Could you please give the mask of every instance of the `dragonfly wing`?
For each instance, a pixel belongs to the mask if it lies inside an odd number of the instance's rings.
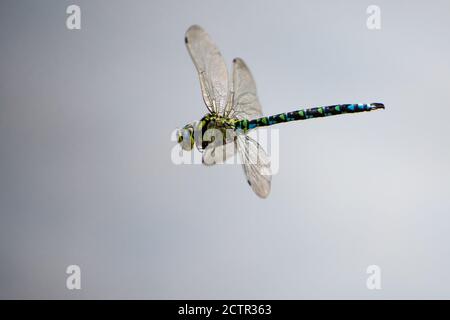
[[[208,34],[200,26],[194,25],[187,30],[185,37],[185,42],[190,55],[199,74],[201,88],[204,101],[210,112],[221,113],[225,110],[228,97],[228,73],[226,64],[220,52],[213,42]]]
[[[240,154],[245,175],[248,183],[256,194],[261,198],[265,198],[269,195],[271,187],[271,174],[270,161],[265,151],[257,141],[246,135],[242,135],[237,138],[238,149]]]
[[[249,69],[243,60],[239,58],[233,59],[233,89],[231,107],[229,116],[238,118],[239,119],[247,119],[251,120],[263,116],[261,106],[257,94],[256,85],[252,75]]]
[[[217,164],[222,164],[226,162],[229,158],[233,157],[236,153],[237,147],[235,141],[230,143],[224,144],[219,146],[215,146],[211,144],[204,150],[202,158],[202,164],[209,166]]]
[[[232,130],[233,129],[222,130],[210,128],[204,133],[203,137],[204,141],[209,142],[203,152],[202,160],[203,164],[207,165],[222,164],[228,159],[235,155],[237,147],[236,144],[236,131]]]

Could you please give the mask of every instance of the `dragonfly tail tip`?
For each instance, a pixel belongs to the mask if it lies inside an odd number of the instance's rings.
[[[380,109],[385,109],[385,107],[383,103],[373,103],[370,105],[374,108],[372,108],[373,110]]]

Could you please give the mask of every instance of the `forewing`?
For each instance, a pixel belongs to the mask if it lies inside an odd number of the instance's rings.
[[[185,37],[185,43],[195,66],[199,74],[202,93],[204,101],[210,112],[223,113],[227,104],[228,94],[228,73],[226,64],[220,52],[213,42],[208,34],[200,26],[194,25],[187,30]]]
[[[231,105],[231,109],[229,115],[231,117],[235,117],[239,119],[247,119],[251,120],[263,116],[261,106],[257,94],[256,85],[252,75],[249,69],[243,60],[239,58],[233,59],[233,92]]]
[[[257,141],[246,135],[242,135],[237,137],[238,150],[241,157],[243,169],[248,183],[256,194],[261,198],[265,198],[269,195],[271,187],[271,174],[270,161],[265,151]]]

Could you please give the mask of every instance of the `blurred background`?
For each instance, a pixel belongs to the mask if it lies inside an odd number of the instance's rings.
[[[449,298],[450,187],[449,110],[450,57],[448,1],[344,1],[155,1],[11,1],[7,0],[0,5],[0,298],[43,299],[132,299],[336,299]],[[230,67],[233,57],[243,57],[254,75],[265,114],[269,115],[309,106],[364,102],[384,102],[384,111],[290,123],[278,126],[280,139],[279,171],[273,178],[271,195],[264,201],[253,194],[238,166],[173,165],[171,132],[190,121],[200,119],[207,111],[202,101],[198,77],[183,41],[186,29],[194,23],[204,27],[218,45]],[[73,3],[81,7],[81,30],[66,29],[66,8]],[[73,264],[81,266],[81,290],[66,289],[66,267]],[[381,9],[381,30],[368,30],[366,7],[375,4]],[[366,285],[368,265],[381,267],[381,290],[369,290]]]

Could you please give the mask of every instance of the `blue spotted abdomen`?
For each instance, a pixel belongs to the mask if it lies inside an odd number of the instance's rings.
[[[324,117],[342,114],[370,111],[378,109],[384,109],[384,105],[380,103],[373,103],[369,104],[346,104],[318,107],[306,109],[302,109],[290,112],[278,114],[276,115],[249,120],[246,119],[236,122],[235,126],[236,130],[240,130],[247,131],[259,127],[268,126],[280,123],[300,120],[304,120],[313,118]]]

